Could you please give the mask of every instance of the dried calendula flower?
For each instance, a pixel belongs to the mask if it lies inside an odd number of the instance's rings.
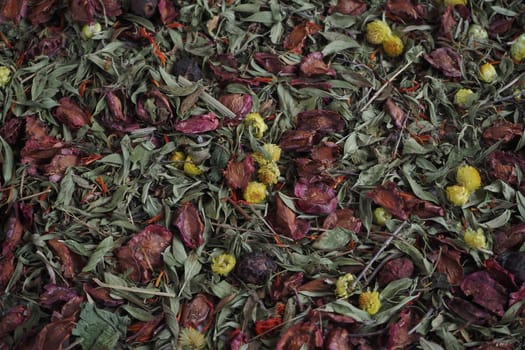
[[[2,87],[6,86],[9,82],[11,78],[11,71],[8,67],[4,66],[1,66],[0,69],[0,87]]]
[[[381,44],[387,37],[391,35],[391,30],[389,26],[386,22],[379,20],[375,20],[367,24],[367,29],[366,38],[369,43],[374,44]]]
[[[249,182],[244,191],[244,198],[248,203],[252,203],[254,204],[263,202],[266,198],[266,186],[265,184],[260,182],[252,181],[253,182]]]
[[[487,248],[486,238],[482,228],[478,228],[475,232],[473,229],[469,228],[465,230],[464,237],[463,237],[466,245],[470,248],[473,249],[483,249]]]
[[[234,268],[236,264],[236,260],[235,256],[231,254],[224,253],[214,258],[212,258],[212,271],[220,275],[225,276],[229,274]]]
[[[262,147],[270,156],[272,161],[276,162],[280,160],[281,153],[281,149],[278,145],[270,143],[267,143],[262,146]]]
[[[373,315],[377,313],[381,307],[381,303],[379,299],[380,295],[378,291],[367,291],[360,294],[358,302],[359,302],[359,307],[363,310],[367,312],[368,314]]]
[[[351,285],[354,280],[354,275],[350,273],[346,273],[345,275],[340,276],[337,280],[335,284],[335,293],[338,298],[348,298],[350,294],[349,294],[351,290]]]
[[[452,186],[448,186],[446,189],[446,195],[448,200],[453,204],[457,206],[461,206],[465,205],[468,201],[470,196],[470,192],[464,186],[458,185],[454,185]]]
[[[402,53],[404,49],[404,45],[400,37],[396,35],[389,35],[382,43],[384,52],[389,56],[392,57],[396,57],[402,54]]]
[[[195,329],[191,327],[183,328],[179,334],[178,345],[177,350],[197,350],[204,349],[205,345],[205,339],[204,334]]]
[[[384,226],[386,222],[392,218],[392,216],[385,208],[381,207],[378,207],[374,210],[373,215],[373,220],[375,224],[382,226]]]
[[[256,138],[261,138],[264,134],[264,133],[268,128],[268,127],[265,122],[261,115],[258,113],[249,113],[245,116],[244,121],[245,125],[250,126],[251,126],[253,131]]]
[[[519,62],[524,59],[525,59],[525,33],[522,33],[512,45],[511,48],[511,55],[512,59],[518,62]]]
[[[184,153],[180,151],[173,152],[170,158],[171,161],[177,163],[181,163],[183,162],[185,157]]]
[[[491,83],[496,79],[497,75],[497,73],[495,67],[490,63],[486,63],[481,66],[480,65],[479,76],[480,80],[487,83]]]
[[[454,103],[458,106],[462,108],[467,108],[471,106],[475,101],[477,99],[477,95],[470,89],[462,88],[457,91],[454,97]]]
[[[192,157],[188,155],[185,160],[183,169],[186,174],[192,176],[196,176],[202,174],[202,170],[195,164],[193,163],[192,158]]]
[[[259,181],[260,181],[264,184],[269,185],[276,184],[280,175],[280,171],[276,163],[272,161],[273,162],[268,162],[265,164],[261,165],[257,173]]]
[[[479,171],[474,167],[467,165],[463,165],[458,168],[456,175],[456,180],[458,184],[466,188],[469,192],[473,192],[481,187],[481,177]]]

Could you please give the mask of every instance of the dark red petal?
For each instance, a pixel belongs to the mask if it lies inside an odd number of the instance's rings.
[[[219,120],[213,112],[206,113],[208,114],[189,117],[189,118],[182,121],[176,122],[174,129],[185,134],[197,134],[215,130],[219,127]]]
[[[175,214],[175,218],[173,225],[177,227],[182,240],[185,246],[191,249],[194,249],[200,246],[204,243],[203,235],[204,229],[204,225],[197,209],[192,203],[188,202],[182,204]]]

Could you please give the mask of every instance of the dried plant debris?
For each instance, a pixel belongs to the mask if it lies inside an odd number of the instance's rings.
[[[0,349],[311,349],[447,349],[462,350],[519,349],[525,347],[525,132],[525,5],[523,1],[441,0],[186,1],[56,0],[52,1],[0,0],[0,279]]]

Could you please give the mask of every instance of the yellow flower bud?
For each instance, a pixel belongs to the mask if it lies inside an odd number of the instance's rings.
[[[354,277],[352,273],[347,273],[344,275],[340,276],[337,280],[335,284],[335,293],[338,298],[348,298],[350,294],[349,294],[352,282],[354,281]]]
[[[83,39],[87,39],[86,40],[91,38],[102,31],[102,27],[100,23],[96,22],[95,23],[87,24],[82,27],[81,35]]]
[[[276,162],[280,160],[281,153],[281,149],[278,145],[270,143],[266,143],[268,144],[264,144],[262,147],[270,156],[272,161]]]
[[[467,108],[471,106],[475,101],[477,99],[477,95],[470,89],[462,88],[457,91],[454,97],[454,103],[458,106],[462,108]]]
[[[177,350],[199,350],[203,349],[206,345],[204,334],[195,329],[196,328],[188,327],[182,329],[179,334],[178,345]]]
[[[484,82],[489,83],[493,82],[496,78],[497,77],[497,73],[495,68],[492,64],[488,63],[484,63],[480,68],[479,73],[479,78]]]
[[[525,59],[525,33],[522,33],[517,39],[513,45],[512,43],[511,50],[511,55],[512,59],[518,62],[522,61],[521,60]]]
[[[379,20],[375,20],[367,24],[367,29],[366,38],[369,43],[374,44],[381,44],[387,37],[391,35],[391,30],[386,22]]]
[[[11,71],[8,67],[4,66],[1,66],[0,69],[0,87],[2,87],[6,86],[9,82],[11,78]]]
[[[185,156],[183,152],[179,151],[175,151],[177,152],[172,153],[170,159],[174,164],[173,165],[179,168],[181,168],[183,165]]]
[[[463,186],[458,185],[454,185],[446,188],[446,195],[448,200],[453,204],[457,206],[461,206],[465,205],[468,201],[470,196],[470,192]]]
[[[472,24],[469,29],[468,34],[471,40],[481,41],[485,41],[488,37],[488,33],[487,32],[484,28],[477,24]]]
[[[374,210],[373,215],[373,219],[374,223],[380,226],[384,226],[386,222],[392,218],[392,216],[385,208],[381,207],[378,207]]]
[[[258,113],[249,113],[245,116],[244,120],[244,124],[247,126],[251,126],[255,137],[257,138],[261,138],[266,130],[268,129],[268,127],[265,122],[261,115]]]
[[[475,231],[469,228],[465,231],[464,235],[464,239],[465,243],[469,248],[474,249],[483,249],[487,248],[486,239],[486,238],[483,231],[480,227]]]
[[[183,169],[186,174],[192,176],[196,176],[202,174],[202,170],[196,165],[193,162],[191,156],[187,156],[185,161]]]
[[[465,165],[459,167],[456,174],[456,180],[458,184],[466,188],[469,192],[473,192],[481,187],[481,178],[480,174],[477,169],[471,166]]]
[[[380,296],[378,291],[374,291],[372,292],[368,291],[360,294],[358,302],[359,302],[359,307],[371,315],[373,315],[377,313],[381,307],[381,302],[380,304],[379,296]]]
[[[266,198],[266,185],[260,182],[252,181],[251,183],[250,181],[244,191],[243,195],[246,202],[255,204],[263,202]]]
[[[216,257],[217,258],[212,258],[212,265],[211,267],[212,271],[220,275],[226,276],[227,275],[234,269],[236,262],[236,257],[230,254],[224,253]]]
[[[260,166],[260,167],[257,174],[258,174],[258,180],[267,185],[269,185],[276,184],[280,175],[280,171],[278,167],[275,162],[268,162],[265,164]]]
[[[454,5],[452,6],[459,5],[467,5],[467,0],[444,0],[444,5],[448,6],[449,5]]]
[[[383,42],[383,49],[386,54],[391,57],[396,57],[402,54],[402,53],[404,49],[404,45],[401,39],[396,35],[389,35]]]

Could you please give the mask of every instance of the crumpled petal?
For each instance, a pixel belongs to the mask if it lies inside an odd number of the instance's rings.
[[[270,214],[270,222],[277,233],[287,236],[295,240],[299,240],[305,237],[309,231],[310,225],[309,221],[300,219],[297,219],[295,214],[284,202],[280,197],[277,197],[275,203],[275,208]]]
[[[499,316],[503,316],[508,300],[507,290],[500,284],[490,277],[489,273],[486,271],[477,271],[465,277],[460,286],[461,289],[465,295],[472,297],[473,301],[477,304],[494,313]]]
[[[394,122],[394,124],[398,129],[402,128],[407,115],[403,109],[396,104],[391,98],[388,98],[385,103],[385,109],[386,113],[390,115]]]
[[[287,65],[281,60],[277,54],[263,52],[259,52],[254,55],[254,60],[266,70],[271,73],[282,76],[283,75],[294,75],[297,69],[296,65]]]
[[[301,72],[304,76],[309,77],[323,75],[329,75],[334,76],[336,75],[336,71],[328,66],[323,60],[323,54],[320,52],[313,52],[304,57],[301,62],[299,68]]]
[[[418,23],[422,20],[426,18],[426,12],[425,7],[421,4],[414,5],[414,3],[410,0],[388,0],[385,5],[384,9],[388,18],[399,22],[410,23]]]
[[[298,350],[306,347],[306,349],[314,349],[322,346],[323,341],[320,329],[314,322],[305,322],[296,324],[288,328],[281,336],[276,346],[276,350]]]
[[[172,109],[169,101],[166,95],[154,88],[141,96],[138,100],[136,109],[136,113],[139,118],[145,122],[155,125],[163,124],[172,119],[173,115]]]
[[[318,135],[317,131],[311,130],[286,130],[281,137],[279,145],[283,151],[289,151],[302,152],[309,151],[317,141]]]
[[[204,242],[203,234],[204,230],[204,225],[197,209],[191,202],[184,202],[175,214],[175,218],[172,224],[177,227],[182,240],[185,246],[190,249],[194,249],[202,245]]]
[[[299,130],[309,130],[321,132],[325,133],[332,132],[337,132],[342,131],[345,127],[345,123],[341,116],[338,112],[327,110],[313,110],[311,111],[302,112],[297,115],[296,124],[296,128]]]
[[[456,250],[452,250],[448,245],[444,245],[439,252],[436,251],[429,254],[429,259],[433,262],[437,264],[437,270],[447,276],[448,283],[452,286],[456,286],[460,284],[463,280],[464,274],[463,266],[460,260],[461,258],[461,253]]]
[[[452,49],[447,47],[442,48],[438,48],[429,54],[425,54],[424,57],[433,67],[441,71],[446,76],[452,78],[459,78],[462,76],[460,66],[462,60],[460,55]]]
[[[224,177],[229,188],[235,190],[239,189],[244,190],[253,176],[255,169],[253,158],[248,154],[240,163],[232,159],[228,162],[225,170],[224,171]]]
[[[31,315],[31,310],[23,305],[18,305],[13,307],[3,315],[0,319],[0,339],[6,336],[28,320]]]
[[[391,324],[388,329],[388,337],[386,347],[387,350],[403,349],[416,341],[420,336],[418,333],[410,333],[410,330],[418,323],[420,316],[419,318],[413,309],[407,309],[402,310],[399,315],[399,320],[396,322]]]
[[[337,209],[333,212],[328,215],[323,222],[323,228],[328,230],[337,227],[341,227],[354,232],[359,233],[362,227],[362,223],[361,219],[355,216],[353,210],[346,208],[341,209]]]
[[[181,315],[180,324],[181,322],[182,327],[187,328],[191,327],[197,330],[202,333],[205,333],[210,327],[213,322],[214,318],[214,304],[203,294],[198,294],[189,302],[184,306]]]
[[[323,182],[317,181],[313,182],[309,182],[301,178],[296,184],[294,188],[294,193],[297,198],[297,205],[299,209],[308,214],[321,215],[331,214],[336,208],[338,203],[335,192],[332,187]]]
[[[338,0],[337,4],[329,9],[329,14],[336,13],[340,13],[346,15],[350,15],[357,16],[361,14],[366,11],[367,5],[364,1],[360,0]]]
[[[251,111],[253,103],[253,97],[249,94],[232,93],[232,94],[223,95],[219,98],[219,102],[220,102],[234,113],[235,113],[236,117],[232,119],[227,119],[223,120],[223,124],[230,126],[235,126],[239,124],[247,114]]]
[[[209,112],[209,113],[201,115],[193,116],[181,121],[179,121],[174,125],[175,130],[181,132],[185,134],[198,134],[207,132],[212,131],[217,129],[219,125],[219,121],[217,117],[213,112]]]
[[[308,21],[299,25],[298,25],[285,37],[283,45],[284,48],[287,49],[293,53],[301,54],[303,50],[305,41],[308,35],[312,35],[316,33],[320,30],[319,26],[314,23],[310,21]]]
[[[173,22],[176,18],[178,14],[175,8],[175,5],[173,1],[167,0],[159,0],[158,5],[158,10],[160,17],[161,21],[163,24],[167,24]]]
[[[484,141],[491,145],[499,141],[503,141],[505,143],[509,142],[516,137],[522,136],[523,132],[523,123],[514,123],[504,120],[496,123],[490,127],[484,130],[482,137]]]
[[[391,282],[397,280],[405,278],[410,278],[414,271],[414,265],[410,258],[404,257],[400,257],[402,258],[393,259],[386,262],[383,266],[379,272],[377,276],[377,280],[380,287],[384,287]]]
[[[478,325],[482,325],[492,318],[490,314],[486,311],[480,307],[464,299],[456,297],[447,302],[447,307],[457,314],[462,318],[468,322]]]

